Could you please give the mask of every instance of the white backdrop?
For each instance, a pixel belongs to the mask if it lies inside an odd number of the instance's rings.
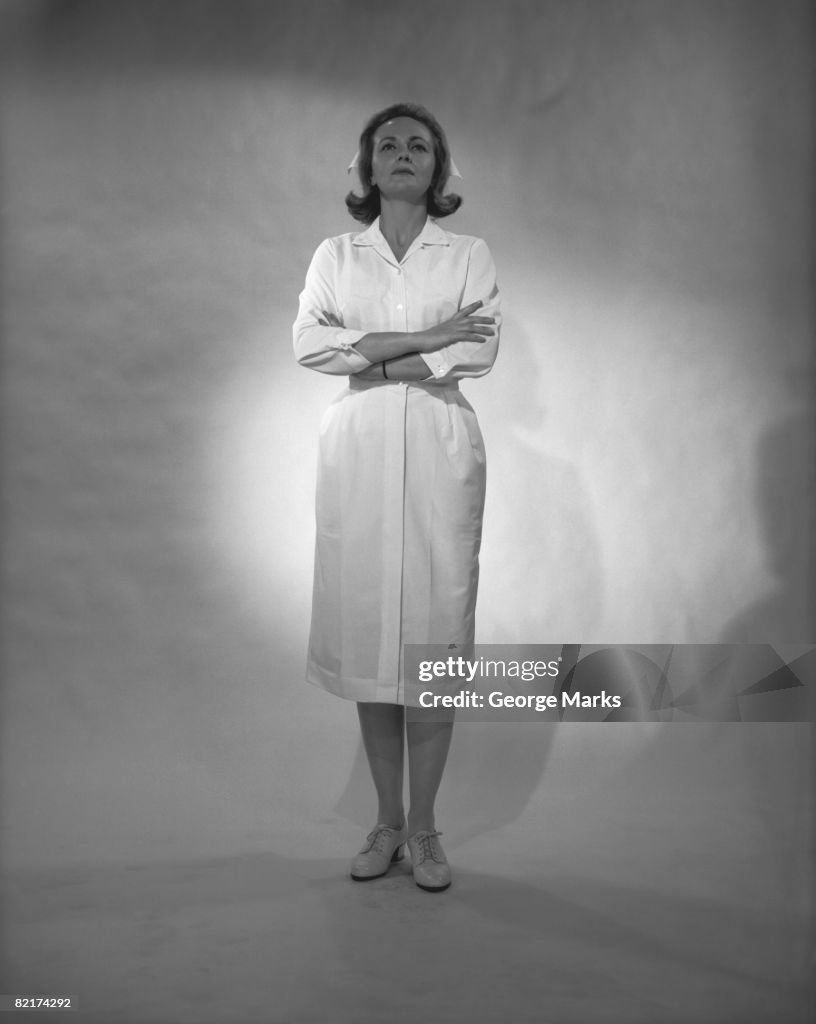
[[[344,209],[346,168],[367,115],[399,98],[425,103],[445,125],[464,179],[465,205],[444,226],[487,238],[498,264],[506,324],[496,370],[464,388],[480,416],[488,451],[488,495],[477,633],[481,642],[811,642],[812,637],[813,439],[810,38],[808,5],[797,2],[417,3],[8,4],[2,8],[10,39],[3,85],[5,512],[4,854],[10,864],[212,851],[286,835],[334,807],[365,823],[369,812],[352,708],[302,685],[311,585],[313,478],[318,420],[342,382],[303,370],[292,359],[290,327],[308,260],[322,237],[356,229]],[[589,757],[583,728],[516,737],[488,726],[461,731],[445,792],[489,828],[522,811],[549,758]],[[597,733],[592,748],[623,767],[666,735],[646,727]],[[470,797],[486,752],[516,757],[479,802]]]

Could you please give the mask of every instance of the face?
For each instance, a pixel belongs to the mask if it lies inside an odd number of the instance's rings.
[[[425,195],[430,187],[436,163],[434,151],[433,137],[429,129],[420,122],[408,117],[399,117],[385,123],[378,128],[373,137],[372,164],[372,184],[376,184],[382,196],[389,198],[402,198],[416,201]]]

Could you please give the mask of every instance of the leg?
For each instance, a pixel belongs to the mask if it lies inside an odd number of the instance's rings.
[[[379,802],[377,822],[394,826],[401,826],[404,819],[403,792],[404,728],[404,708],[400,705],[358,702],[357,706],[363,741]]]
[[[453,728],[453,712],[442,716],[436,711],[424,716],[422,710],[411,708],[407,714],[406,719],[409,759],[410,808],[408,820],[408,834],[412,835],[419,831],[433,831],[435,827],[434,812],[434,803],[447,759]]]

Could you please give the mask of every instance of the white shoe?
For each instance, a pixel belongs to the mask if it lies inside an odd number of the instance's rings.
[[[353,860],[351,866],[351,878],[358,881],[370,880],[383,876],[388,871],[390,864],[403,860],[407,829],[404,822],[400,827],[378,824],[367,837],[366,844]]]
[[[442,834],[437,831],[419,831],[407,839],[412,862],[414,880],[419,887],[427,891],[442,891],[451,885],[451,873],[445,854],[437,837]]]

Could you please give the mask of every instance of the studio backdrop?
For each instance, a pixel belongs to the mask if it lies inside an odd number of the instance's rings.
[[[484,429],[489,468],[476,636],[482,644],[771,643],[793,653],[813,641],[812,133],[810,11],[806,2],[425,2],[75,2],[3,3],[6,46],[2,87],[3,230],[4,855],[11,864],[129,856],[227,849],[256,829],[259,846],[286,812],[307,819],[340,805],[358,755],[354,709],[302,684],[310,611],[315,463],[320,417],[344,381],[304,370],[292,357],[291,328],[308,261],[322,238],[357,229],[343,203],[359,132],[370,113],[400,99],[425,104],[445,126],[462,178],[463,208],[444,227],[487,239],[497,265],[505,319],[500,355],[491,375],[462,385]],[[536,743],[531,780],[506,813],[520,814],[552,742],[564,757],[588,757],[580,729],[520,740],[487,724],[461,731],[451,763],[451,793],[472,749],[501,751]],[[604,739],[615,757],[630,759],[659,735],[647,729]]]

